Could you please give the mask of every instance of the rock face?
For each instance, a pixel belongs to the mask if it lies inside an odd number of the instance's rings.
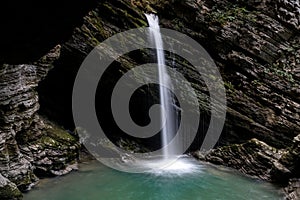
[[[290,180],[288,185],[285,189],[286,195],[287,193],[286,200],[296,200],[300,198],[300,179],[293,179],[291,180]]]
[[[180,20],[181,26],[176,28],[174,19],[170,17],[162,20],[162,25],[180,30],[198,40],[209,52],[220,68],[227,90],[228,109],[226,125],[221,143],[239,143],[254,138],[261,140],[275,147],[283,148],[290,144],[295,136],[299,133],[299,77],[297,73],[299,65],[299,27],[291,26],[289,21],[285,21],[283,16],[279,18],[275,15],[276,11],[271,12],[276,6],[280,10],[284,7],[288,11],[289,7],[279,1],[270,1],[259,5],[237,1],[232,2],[220,1],[188,1],[184,3],[180,2],[185,9],[180,9],[179,5],[174,7],[176,15],[189,16]],[[295,13],[291,9],[289,13]]]
[[[194,156],[202,160],[208,161],[212,163],[220,165],[225,165],[237,169],[242,172],[265,180],[271,180],[270,170],[271,170],[275,162],[279,160],[279,159],[282,154],[282,152],[256,139],[254,139],[242,144],[235,144],[228,146],[223,147],[212,150],[206,154],[201,154],[201,152],[194,153]]]
[[[219,165],[224,165],[238,170],[245,174],[265,180],[274,182],[285,185],[289,184],[284,190],[287,195],[287,199],[300,199],[299,188],[300,184],[299,179],[293,177],[299,177],[299,166],[300,154],[299,135],[294,138],[292,146],[283,150],[279,150],[268,145],[267,144],[256,139],[249,140],[248,142],[241,144],[235,144],[218,148],[205,153],[201,152],[192,153],[196,158]]]
[[[208,161],[215,164],[219,164],[228,166],[237,169],[242,172],[246,174],[266,180],[281,183],[288,182],[289,178],[294,177],[299,177],[299,147],[298,136],[294,140],[294,144],[289,148],[283,150],[279,150],[266,144],[256,139],[252,139],[245,143],[241,144],[235,144],[218,148],[205,153],[201,152],[194,153],[194,156],[202,160]]]
[[[39,108],[38,95],[35,89],[40,81],[46,76],[49,70],[53,67],[52,63],[60,56],[60,46],[57,46],[38,61],[32,64],[11,65],[5,64],[0,67],[0,139],[0,172],[4,178],[2,190],[7,190],[8,195],[9,189],[16,185],[21,191],[25,191],[29,189],[38,181],[35,172],[42,170],[54,174],[61,174],[67,168],[67,164],[76,160],[77,156],[77,151],[79,146],[74,138],[60,128],[54,125],[50,126],[48,120],[43,120],[37,113]],[[8,178],[11,182],[7,182]],[[13,191],[18,189],[16,187]]]

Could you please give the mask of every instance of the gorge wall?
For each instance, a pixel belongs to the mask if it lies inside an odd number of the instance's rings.
[[[38,84],[47,74],[49,70],[53,67],[53,62],[60,56],[60,46],[58,45],[47,54],[36,62],[29,64],[23,64],[15,65],[3,64],[0,68],[0,92],[0,111],[1,115],[0,120],[0,133],[1,139],[0,152],[0,159],[1,185],[0,189],[1,199],[11,199],[15,196],[16,200],[22,196],[19,191],[28,191],[38,180],[37,176],[49,176],[66,174],[73,169],[69,164],[75,164],[78,157],[78,153],[79,145],[76,139],[57,125],[40,116],[37,112],[39,108],[38,97],[36,89]]]
[[[78,69],[86,56],[97,44],[118,32],[147,25],[143,12],[157,12],[162,27],[173,29],[186,34],[200,43],[210,54],[219,68],[225,83],[228,105],[226,123],[217,149],[207,153],[194,154],[204,160],[236,168],[244,173],[272,181],[279,182],[285,186],[289,183],[299,186],[299,144],[300,120],[300,1],[284,0],[245,1],[241,0],[230,1],[208,0],[163,1],[125,0],[92,2],[89,8],[85,7],[89,12],[75,12],[75,18],[57,14],[54,22],[59,24],[55,39],[44,32],[36,32],[42,39],[38,46],[30,47],[30,52],[13,54],[9,51],[3,54],[3,64],[0,68],[0,115],[1,154],[0,171],[3,177],[3,183],[14,185],[11,190],[19,199],[15,184],[21,190],[26,190],[43,174],[55,175],[69,171],[68,164],[75,162],[79,145],[74,137],[40,115],[41,114],[70,130],[75,129],[72,120],[71,103],[73,83]],[[209,94],[201,78],[190,65],[176,57],[176,69],[183,74],[192,82],[201,103],[201,111],[209,117],[210,107],[207,101]],[[105,85],[109,88],[112,82],[117,80],[120,76],[134,65],[146,62],[147,52],[137,52],[123,56],[111,66]],[[286,190],[291,199],[297,199],[297,188],[290,185]],[[21,46],[26,49],[24,44],[33,43],[30,38],[23,36]],[[14,38],[8,34],[5,41],[7,47]],[[61,17],[66,17],[67,27],[61,22],[57,23]],[[204,119],[203,129],[210,122]],[[57,157],[64,157],[63,162],[59,163]],[[105,102],[106,89],[101,94]],[[196,141],[191,150],[197,150]],[[57,44],[61,44],[51,51],[49,50]],[[39,102],[42,106],[38,115]],[[37,87],[39,81],[46,77]],[[114,127],[108,123],[108,128]],[[249,165],[245,160],[251,160]],[[46,54],[46,49],[51,52]],[[171,62],[169,57],[166,62]]]

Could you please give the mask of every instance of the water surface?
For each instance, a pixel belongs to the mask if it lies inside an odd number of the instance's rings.
[[[188,170],[180,170],[182,163],[170,168],[166,170],[153,171],[153,173],[141,174],[133,174],[121,172],[108,168],[95,161],[81,164],[79,170],[68,175],[61,177],[41,180],[39,185],[25,195],[24,200],[121,200],[270,200],[283,199],[277,188],[271,184],[246,177],[225,168],[217,168],[213,166],[198,163],[198,162],[189,158],[183,158],[188,160]]]

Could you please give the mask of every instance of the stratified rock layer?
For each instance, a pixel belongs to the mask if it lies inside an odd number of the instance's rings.
[[[25,191],[31,188],[38,180],[35,173],[43,171],[53,175],[66,173],[72,169],[67,167],[69,163],[75,162],[78,154],[78,148],[79,146],[73,136],[68,133],[57,126],[52,124],[47,120],[43,120],[37,113],[39,107],[37,90],[35,90],[38,84],[47,74],[49,70],[53,67],[52,63],[60,56],[60,45],[56,47],[34,64],[12,65],[5,64],[0,67],[0,173],[16,185],[21,191]],[[8,185],[13,183],[3,185],[2,189]]]
[[[285,199],[288,200],[296,200],[300,198],[300,179],[291,179],[289,182],[288,186],[284,189],[287,195]]]
[[[245,143],[241,144],[235,144],[214,149],[208,152],[198,152],[192,153],[196,158],[219,165],[224,165],[238,170],[245,174],[265,180],[274,182],[288,186],[284,190],[287,195],[287,199],[300,199],[299,186],[299,177],[300,145],[299,141],[300,134],[298,136],[294,138],[292,146],[283,150],[279,150],[268,145],[267,144],[256,139],[252,139]]]
[[[3,200],[17,200],[21,199],[23,195],[22,194],[18,189],[16,185],[8,180],[8,179],[4,177],[0,174],[0,198]]]

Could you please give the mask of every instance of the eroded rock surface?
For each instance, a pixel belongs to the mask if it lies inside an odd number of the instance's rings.
[[[0,198],[4,200],[17,200],[21,199],[23,195],[22,194],[18,189],[16,185],[0,174]]]
[[[73,136],[68,133],[58,126],[49,124],[48,120],[43,120],[37,113],[39,107],[37,90],[35,90],[38,84],[47,74],[49,70],[53,67],[52,63],[60,56],[60,46],[57,46],[38,61],[32,64],[12,65],[5,64],[0,67],[0,160],[0,171],[3,176],[12,182],[22,191],[28,190],[39,180],[34,172],[43,171],[56,175],[65,173],[71,170],[68,166],[68,164],[76,161],[79,146]],[[2,186],[6,187],[7,184]]]
[[[265,180],[271,180],[271,177],[269,173],[274,163],[279,159],[282,154],[282,152],[276,149],[269,146],[263,142],[256,139],[254,139],[242,144],[235,144],[228,146],[223,147],[212,150],[204,155],[199,152],[194,154],[197,158],[208,161],[215,164],[224,165],[237,169],[245,174],[247,174],[258,177]]]
[[[241,144],[235,144],[214,149],[208,152],[198,152],[192,153],[196,158],[219,165],[224,165],[238,170],[245,174],[265,180],[285,185],[284,192],[287,194],[286,199],[299,199],[299,161],[300,156],[299,152],[300,148],[299,141],[299,135],[294,138],[292,146],[285,149],[279,150],[266,144],[256,139],[252,139],[245,143]]]
[[[295,200],[300,199],[300,179],[291,179],[289,182],[288,186],[285,189],[285,191],[287,195],[285,199],[288,200]]]

